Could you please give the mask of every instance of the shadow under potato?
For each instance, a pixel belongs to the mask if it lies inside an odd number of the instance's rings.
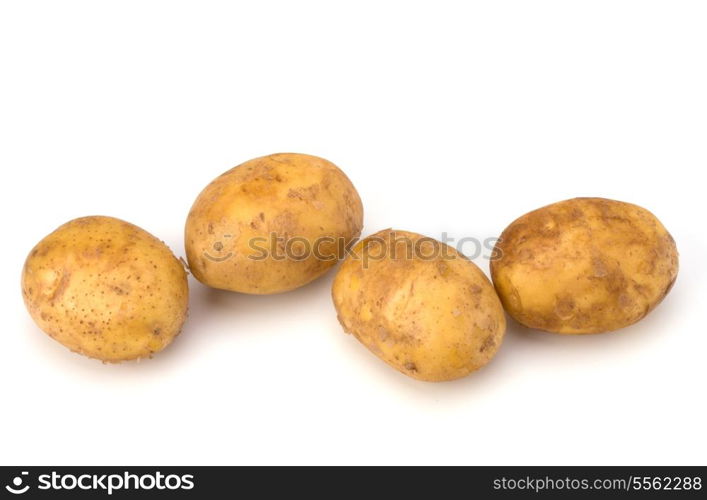
[[[506,336],[515,336],[520,342],[530,345],[541,345],[545,348],[556,348],[564,350],[572,350],[591,349],[593,355],[604,349],[625,348],[632,348],[636,350],[643,344],[660,339],[663,335],[671,335],[671,329],[669,325],[674,324],[673,316],[678,313],[675,305],[680,301],[679,291],[666,298],[663,305],[638,322],[622,328],[608,332],[585,334],[560,334],[526,327],[507,314],[507,329]]]
[[[190,287],[191,294],[190,313],[186,328],[191,329],[200,327],[189,325],[207,321],[209,316],[222,316],[226,314],[233,323],[234,327],[239,324],[250,325],[256,320],[260,322],[270,319],[296,316],[300,314],[309,314],[306,304],[324,299],[331,304],[331,283],[335,273],[335,268],[318,279],[297,289],[286,292],[268,295],[253,295],[211,288],[191,278]],[[336,313],[332,303],[330,309],[324,310],[321,314],[329,314],[335,319]]]

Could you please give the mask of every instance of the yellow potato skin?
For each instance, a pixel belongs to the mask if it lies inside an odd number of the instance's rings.
[[[346,246],[350,246],[359,236],[363,225],[363,207],[358,193],[346,175],[331,162],[315,156],[292,153],[283,153],[253,159],[229,170],[209,184],[196,199],[188,216],[185,229],[186,253],[191,272],[200,282],[215,288],[251,294],[271,294],[285,292],[302,286],[321,276],[343,257]],[[296,238],[302,240],[291,248],[298,256],[319,241],[319,256],[311,254],[300,260],[288,258],[277,260],[271,250],[276,248],[280,255],[284,255],[286,240]],[[264,250],[269,252],[267,258],[261,259]],[[329,243],[321,238],[332,238]]]
[[[117,362],[148,357],[166,347],[178,334],[187,316],[188,296],[187,276],[183,266],[164,243],[135,225],[110,217],[92,216],[73,220],[63,225],[40,241],[32,250],[26,260],[22,274],[22,293],[28,311],[39,327],[50,336],[74,352],[106,362]]]
[[[335,276],[332,295],[338,318],[345,331],[352,334],[373,353],[400,372],[418,380],[439,382],[461,378],[489,362],[501,345],[506,325],[503,309],[490,281],[476,265],[447,245],[415,233],[387,229],[358,242]],[[408,258],[408,240],[421,249],[411,254],[414,258]],[[373,258],[381,255],[385,248],[385,258]],[[445,258],[440,252],[446,249]]]
[[[601,198],[575,198],[550,205],[531,212],[519,218],[506,228],[496,246],[491,264],[492,280],[507,312],[520,323],[528,327],[563,334],[588,334],[612,331],[632,324],[640,320],[661,302],[675,282],[678,271],[678,254],[674,240],[657,218],[647,210],[632,204]]]

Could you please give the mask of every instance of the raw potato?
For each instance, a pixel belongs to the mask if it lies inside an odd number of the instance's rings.
[[[363,208],[357,191],[344,173],[329,161],[310,155],[287,153],[253,159],[228,171],[209,184],[197,198],[188,216],[185,231],[186,252],[191,272],[201,282],[211,287],[252,294],[270,294],[288,291],[303,286],[322,275],[344,256],[345,251],[360,235],[363,222]]]
[[[425,381],[446,381],[463,377],[489,362],[501,344],[506,325],[502,306],[489,280],[477,266],[450,247],[438,241],[413,233],[395,230],[384,230],[365,239],[357,244],[336,275],[332,293],[339,320],[347,333],[351,333],[370,350],[387,363],[408,376]]]
[[[531,212],[514,221],[502,234],[495,250],[496,259],[491,261],[491,273],[497,291],[507,312],[520,323],[528,327],[564,334],[589,334],[615,330],[636,323],[660,303],[672,287],[678,273],[678,254],[674,240],[655,216],[643,208],[627,203],[599,198],[576,198],[547,206]]]
[[[141,228],[115,218],[95,216],[76,219],[64,224],[37,244],[27,257],[22,276],[22,290],[25,303],[33,319],[42,330],[72,351],[107,362],[117,362],[148,357],[166,347],[180,331],[187,315],[188,289],[185,269],[166,245]]]

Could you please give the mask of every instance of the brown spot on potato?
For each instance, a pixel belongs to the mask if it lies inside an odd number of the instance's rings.
[[[390,334],[386,328],[382,326],[380,326],[378,331],[379,335],[379,339],[383,342],[387,342],[391,337]]]
[[[619,305],[623,308],[629,308],[633,306],[634,305],[634,301],[628,293],[621,293],[618,298],[619,301]]]
[[[593,276],[599,278],[606,277],[609,273],[605,264],[601,258],[595,257],[592,260],[593,272]]]
[[[114,285],[109,288],[116,294],[119,295],[127,295],[129,292],[129,288],[126,286],[120,286]]]
[[[496,346],[496,341],[493,335],[489,335],[484,338],[484,340],[480,348],[479,347],[479,352],[484,352]]]
[[[449,267],[447,263],[442,260],[438,260],[436,264],[437,270],[440,276],[444,277],[448,272],[449,271]]]
[[[60,272],[61,277],[50,295],[52,302],[60,300],[67,289],[68,288],[71,276],[71,273],[65,270]]]

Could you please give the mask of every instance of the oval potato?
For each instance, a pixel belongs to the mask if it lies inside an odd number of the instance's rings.
[[[641,207],[623,202],[599,198],[577,198],[556,203],[533,211],[517,219],[505,229],[496,246],[491,266],[492,280],[507,312],[520,323],[528,327],[564,334],[584,334],[611,331],[636,323],[657,306],[673,286],[678,272],[678,254],[674,240],[656,217]]]
[[[182,265],[163,242],[135,225],[110,217],[93,216],[76,219],[63,225],[40,241],[27,257],[22,274],[22,292],[27,309],[38,326],[50,336],[74,352],[108,362],[116,362],[147,357],[165,348],[179,333],[187,315],[188,289],[186,273]]]
[[[288,291],[302,286],[321,276],[342,258],[346,249],[359,237],[363,223],[363,207],[357,191],[344,173],[329,161],[311,155],[284,153],[253,159],[226,172],[207,186],[193,204],[186,223],[185,234],[186,252],[191,272],[201,282],[213,288],[253,294],[270,294]]]
[[[436,240],[406,231],[384,230],[365,239],[355,245],[350,256],[343,263],[334,280],[332,294],[339,320],[345,331],[352,334],[371,351],[384,361],[401,372],[416,379],[428,381],[446,381],[463,377],[489,362],[501,344],[506,324],[502,306],[489,280],[476,265],[450,247]]]

